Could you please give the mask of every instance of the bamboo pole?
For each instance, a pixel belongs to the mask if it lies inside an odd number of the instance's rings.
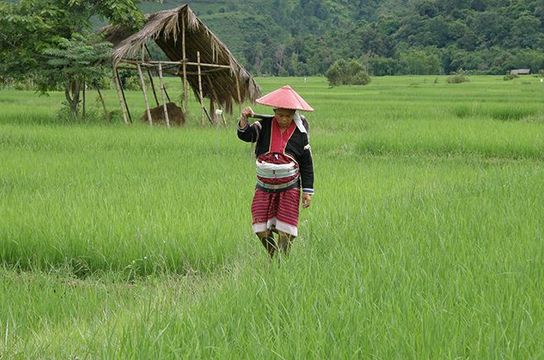
[[[236,86],[237,94],[239,109],[239,113],[241,113],[242,102],[241,97],[241,93],[239,80],[239,76],[235,76],[236,78]]]
[[[168,102],[172,102],[170,97],[166,89],[166,87],[164,87],[164,91],[166,96],[168,100]]]
[[[167,127],[170,127],[169,114],[168,116],[167,104],[165,100],[165,91],[162,73],[162,66],[160,63],[158,66],[159,77],[161,92],[161,98],[163,103],[163,107],[165,119]]]
[[[143,67],[153,67],[160,63],[163,65],[174,65],[179,66],[183,64],[183,61],[172,62],[168,61],[154,61],[142,63],[136,61],[124,60],[121,62],[130,65],[135,65],[139,64]],[[229,66],[217,65],[212,64],[200,63],[201,67],[205,67],[207,66],[213,68],[206,70],[202,69],[201,71],[202,75],[225,70],[230,68]],[[179,74],[179,69],[173,69],[163,68],[163,73]],[[186,70],[187,75],[196,75],[199,73],[196,71],[192,71]],[[128,66],[118,66],[119,69],[126,69],[133,70],[135,69]],[[187,62],[187,65],[197,66],[199,63]]]
[[[119,77],[118,69],[114,66],[114,81],[119,101],[123,116],[124,123],[128,125],[128,121],[127,110],[126,101],[123,93],[122,92],[122,88]]]
[[[198,66],[197,64],[198,72],[199,94],[199,100],[201,107],[201,126],[204,126],[204,106],[203,101],[202,82],[201,74],[200,59],[200,53],[201,52],[197,51],[197,60]]]
[[[238,103],[241,105],[242,100],[241,99],[241,92],[240,87],[239,78],[240,77],[236,76],[236,87]]]
[[[215,105],[213,100],[210,96],[209,102],[210,100],[209,107],[209,112],[213,123],[216,124],[217,122],[217,117],[215,113]]]
[[[150,82],[154,97],[156,103],[157,108],[160,104],[158,100],[153,79],[151,72],[148,68],[147,71],[147,72]],[[159,65],[160,67],[160,64]]]
[[[208,83],[209,88],[210,88],[213,95],[213,98],[218,99],[218,97],[212,82],[209,77],[206,77],[206,79]],[[224,113],[221,113],[221,117],[224,125],[227,125],[226,120],[223,114]],[[214,119],[217,120],[215,114],[214,112]],[[210,99],[211,100],[212,100],[211,96]]]
[[[187,68],[186,45],[186,35],[185,31],[186,31],[185,17],[182,17],[182,48],[183,70],[183,77],[184,91],[183,108],[184,114],[187,118],[188,110],[188,91],[187,72]]]
[[[183,65],[183,64],[196,66],[199,64],[196,62],[187,61],[185,58],[179,61],[167,61],[159,60],[161,61],[151,60],[145,61],[141,64],[142,66],[153,65],[160,63],[164,65]],[[200,65],[204,67],[209,67],[221,69],[230,69],[233,68],[229,65],[220,64],[206,63],[201,62]],[[122,63],[136,64],[140,62],[134,60],[124,59]]]
[[[147,72],[150,82],[157,108],[160,105],[158,100],[153,79],[150,69],[146,67]],[[142,63],[145,63],[144,54],[144,49],[148,56],[149,60],[147,61],[153,61],[151,60],[152,58],[151,53],[146,43],[144,43],[142,49]]]
[[[94,87],[97,91],[99,98],[100,101],[103,108],[104,114],[109,121],[111,122],[111,115],[107,110],[107,108],[102,94],[99,86]]]
[[[148,100],[145,82],[142,71],[140,65],[138,65],[138,71],[140,79],[142,90],[143,91],[146,108],[147,115],[149,124],[151,126],[153,125],[151,113]]]

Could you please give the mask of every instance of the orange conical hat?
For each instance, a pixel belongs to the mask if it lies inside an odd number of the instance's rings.
[[[260,104],[270,106],[275,108],[279,108],[295,110],[314,111],[314,109],[297,93],[289,85],[285,85],[285,86],[257,99],[256,102]]]

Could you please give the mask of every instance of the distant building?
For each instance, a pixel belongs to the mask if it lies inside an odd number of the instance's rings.
[[[531,71],[530,69],[514,69],[510,71],[511,76],[512,75],[530,75]]]

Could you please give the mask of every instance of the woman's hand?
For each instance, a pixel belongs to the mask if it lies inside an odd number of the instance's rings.
[[[243,110],[242,111],[241,116],[245,118],[246,119],[254,115],[254,113],[251,107],[247,107]]]
[[[246,127],[248,123],[247,118],[254,115],[254,113],[251,107],[246,107],[242,112],[240,118],[239,125],[242,129]]]
[[[312,198],[312,194],[308,193],[303,193],[302,198],[302,204],[303,208],[307,208],[310,207]]]

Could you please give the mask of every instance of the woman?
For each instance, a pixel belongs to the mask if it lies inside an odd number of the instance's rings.
[[[255,115],[252,109],[248,107],[242,111],[238,129],[238,137],[245,142],[256,142],[255,148],[257,173],[257,183],[252,205],[253,229],[272,258],[277,249],[287,255],[291,243],[298,234],[298,222],[300,194],[302,187],[302,203],[304,208],[310,207],[313,193],[313,163],[308,134],[308,125],[305,119],[298,114],[296,110],[314,111],[291,87],[285,86],[256,100],[257,103],[273,107],[275,116],[260,116],[260,120],[250,125],[247,119]],[[278,234],[277,243],[274,237],[274,233]]]

